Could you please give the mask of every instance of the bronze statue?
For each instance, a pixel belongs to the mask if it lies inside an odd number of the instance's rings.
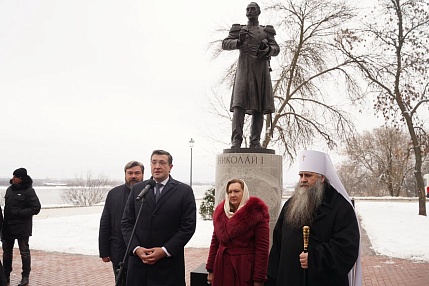
[[[247,25],[233,24],[229,32],[229,36],[222,41],[222,48],[225,50],[232,50],[239,49],[240,51],[231,101],[230,110],[233,114],[232,125],[231,148],[240,148],[243,138],[243,127],[245,114],[252,115],[252,119],[250,141],[249,148],[261,148],[260,139],[263,126],[263,119],[264,114],[270,114],[275,111],[273,94],[270,73],[270,58],[279,54],[280,48],[274,38],[276,33],[272,25],[263,26],[259,24],[258,18],[261,12],[258,3],[252,2],[246,7],[246,15],[248,19]]]

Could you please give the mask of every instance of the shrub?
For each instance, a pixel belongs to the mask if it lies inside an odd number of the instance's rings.
[[[199,212],[203,219],[206,220],[212,220],[212,218],[215,206],[215,188],[213,187],[207,190],[206,190],[204,195],[203,200],[200,206]]]
[[[64,189],[61,195],[62,200],[66,203],[70,203],[76,206],[91,206],[99,203],[103,201],[107,193],[111,187],[108,177],[101,174],[96,178],[92,176],[91,172],[88,172],[85,179],[82,175],[77,177],[71,182],[71,186]]]

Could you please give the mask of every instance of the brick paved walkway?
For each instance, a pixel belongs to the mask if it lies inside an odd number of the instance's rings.
[[[104,263],[101,259],[96,256],[81,255],[40,251],[32,250],[32,271],[30,277],[30,286],[49,286],[54,285],[77,286],[83,286],[87,285],[95,286],[114,285],[114,276],[110,263]],[[363,286],[425,286],[429,285],[429,263],[418,263],[406,260],[376,255],[371,248],[371,244],[364,230],[362,228],[361,243],[363,278]],[[186,275],[186,281],[188,286],[190,286],[190,272],[195,269],[206,261],[208,253],[208,248],[185,248]],[[14,270],[11,274],[11,286],[16,286],[19,282],[21,278],[21,264],[19,251],[14,248],[14,259],[13,266]]]
[[[104,263],[96,256],[77,255],[60,253],[54,253],[32,250],[32,270],[30,278],[30,286],[45,286],[56,285],[77,286],[92,285],[90,286],[107,285],[114,285],[114,278],[110,263]],[[429,263],[417,263],[406,260],[374,255],[371,251],[363,251],[362,263],[363,269],[363,286],[422,286],[429,285]],[[208,248],[186,248],[185,252],[186,260],[186,274],[187,284],[189,286],[190,272],[201,264],[205,262],[208,252]],[[14,270],[11,276],[11,286],[15,286],[19,283],[21,267],[20,257],[18,252],[15,248],[14,255]]]

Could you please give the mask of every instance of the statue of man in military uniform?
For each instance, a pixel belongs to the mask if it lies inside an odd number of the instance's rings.
[[[230,110],[233,114],[231,144],[231,148],[241,148],[241,144],[243,139],[243,127],[245,114],[252,115],[252,121],[249,148],[261,148],[260,139],[263,126],[264,117],[265,113],[270,115],[275,111],[273,93],[270,74],[270,58],[279,54],[280,48],[274,38],[276,33],[273,27],[269,25],[265,26],[259,25],[258,18],[261,12],[258,3],[252,2],[246,7],[246,15],[248,19],[247,25],[234,24],[230,30],[228,37],[223,40],[222,47],[225,50],[233,50],[238,49],[240,51],[231,101]]]

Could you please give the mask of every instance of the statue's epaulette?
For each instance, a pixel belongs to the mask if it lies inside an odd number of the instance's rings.
[[[271,34],[276,35],[276,32],[273,26],[271,25],[266,25],[264,29],[265,32],[266,30],[266,32]]]
[[[237,32],[241,30],[244,25],[238,24],[233,24],[230,30],[230,32]]]

